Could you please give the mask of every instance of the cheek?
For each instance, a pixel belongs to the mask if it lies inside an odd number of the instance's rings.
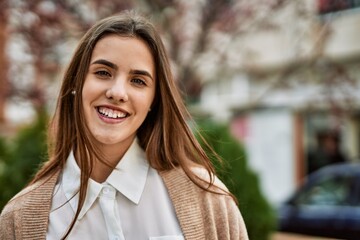
[[[91,88],[89,88],[89,82],[86,78],[85,81],[85,82],[82,89],[81,95],[83,103],[85,103],[87,101],[88,97],[91,93]]]
[[[146,99],[147,97],[147,104],[149,107],[152,106],[153,103],[155,98],[155,89],[154,89],[147,95]]]
[[[93,100],[100,94],[101,94],[101,89],[102,89],[100,85],[95,82],[97,81],[95,81],[90,78],[86,78],[85,81],[82,91],[81,98],[82,96],[83,104],[87,104],[89,103]]]
[[[96,93],[92,91],[85,85],[84,86],[81,97],[82,99],[82,109],[85,115],[85,120],[88,121],[91,119],[92,109],[92,103],[96,97]]]
[[[145,93],[140,93],[136,94],[135,98],[133,99],[136,101],[138,109],[140,110],[140,109],[144,111],[148,111],[152,104],[154,100],[154,93],[152,92],[147,92]]]
[[[154,97],[147,97],[145,101],[144,102],[143,106],[144,110],[145,113],[147,114],[151,108],[154,100]]]

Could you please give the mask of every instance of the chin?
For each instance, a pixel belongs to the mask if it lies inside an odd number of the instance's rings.
[[[125,144],[130,142],[131,143],[135,136],[125,136],[123,137],[118,134],[116,135],[111,136],[109,135],[95,135],[95,140],[101,144],[106,145],[118,145],[122,143],[126,143]]]
[[[112,145],[122,142],[122,140],[115,137],[113,138],[107,136],[105,137],[95,137],[96,140],[100,143],[106,145]]]

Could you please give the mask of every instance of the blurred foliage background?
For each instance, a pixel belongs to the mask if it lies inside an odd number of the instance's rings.
[[[0,198],[0,209],[2,209],[7,202],[29,182],[34,175],[39,166],[46,158],[47,151],[46,140],[47,114],[42,111],[34,123],[24,127],[19,130],[14,138],[9,140],[0,137],[0,187],[1,191]]]

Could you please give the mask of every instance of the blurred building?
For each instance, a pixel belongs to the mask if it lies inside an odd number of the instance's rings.
[[[336,132],[339,150],[348,161],[357,161],[360,153],[360,2],[356,1],[308,0],[304,1],[294,1],[273,18],[278,27],[269,27],[250,32],[242,36],[234,45],[242,46],[239,51],[234,51],[233,61],[237,62],[241,73],[227,78],[211,79],[205,82],[200,101],[201,109],[215,118],[231,122],[231,128],[235,136],[246,144],[250,166],[259,174],[264,192],[272,203],[276,204],[286,199],[307,174],[308,164],[308,153],[317,146],[316,137],[320,132],[329,131]]]

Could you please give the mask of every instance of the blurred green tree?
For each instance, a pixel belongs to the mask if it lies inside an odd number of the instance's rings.
[[[258,179],[255,173],[247,167],[247,158],[244,148],[231,134],[228,127],[209,120],[203,120],[198,122],[198,128],[199,132],[208,144],[223,161],[219,161],[217,158],[205,145],[203,141],[197,133],[197,137],[211,159],[216,170],[218,176],[229,189],[232,194],[237,198],[240,210],[242,214],[248,230],[249,238],[255,240],[268,240],[271,233],[275,230],[276,223],[274,211],[261,192]]]
[[[47,148],[46,143],[46,136],[47,116],[44,111],[38,115],[38,116],[35,122],[28,126],[20,130],[12,141],[8,142],[0,138],[0,187],[1,191],[0,198],[0,209],[2,209],[6,203],[28,183],[34,175],[40,164],[46,157]]]

